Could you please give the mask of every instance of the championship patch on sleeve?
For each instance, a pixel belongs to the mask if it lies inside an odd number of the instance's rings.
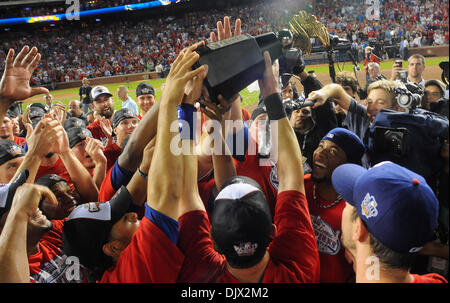
[[[75,208],[71,213],[68,218],[68,220],[78,219],[82,218],[85,219],[89,219],[105,221],[111,221],[111,207],[109,202],[99,203],[101,202],[91,202],[89,203],[83,204]]]

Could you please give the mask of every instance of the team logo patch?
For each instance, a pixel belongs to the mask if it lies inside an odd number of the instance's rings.
[[[368,193],[367,193],[361,205],[361,213],[368,219],[372,217],[376,217],[378,215],[377,204],[375,198]]]
[[[144,94],[149,94],[152,90],[149,88],[144,88],[140,90],[142,91],[141,92]]]
[[[319,216],[311,215],[312,225],[314,229],[317,244],[319,253],[331,255],[335,255],[339,252],[341,247],[340,238],[340,230],[335,231],[332,227]]]
[[[234,249],[238,255],[239,256],[241,257],[246,256],[253,256],[258,246],[258,244],[256,243],[246,242],[248,243],[241,243],[237,246],[238,245],[233,245]]]
[[[16,156],[23,153],[21,148],[19,146],[15,145],[11,145],[8,150],[8,153],[12,156]]]
[[[79,206],[74,209],[69,216],[67,220],[79,219],[83,218],[84,219],[90,219],[103,221],[107,221],[111,220],[111,207],[109,202],[89,202],[91,203],[86,203]]]
[[[278,176],[277,169],[276,165],[272,165],[272,168],[270,174],[270,181],[273,187],[277,190],[278,190],[279,182]]]

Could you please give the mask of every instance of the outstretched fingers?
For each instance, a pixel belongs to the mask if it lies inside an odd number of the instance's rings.
[[[25,45],[19,53],[15,59],[13,63],[13,67],[20,67],[22,63],[22,61],[25,57],[27,54],[29,50],[29,46]]]

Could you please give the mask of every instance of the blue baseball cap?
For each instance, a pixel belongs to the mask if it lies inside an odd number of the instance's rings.
[[[335,189],[349,203],[356,208],[359,217],[365,224],[371,235],[391,250],[401,253],[413,253],[418,251],[428,242],[432,240],[438,219],[439,203],[434,193],[423,177],[403,167],[391,162],[386,161],[380,163],[368,170],[358,165],[352,164],[344,164],[336,168],[332,175],[332,182]]]
[[[322,139],[321,141],[328,140],[334,143],[340,147],[346,154],[348,163],[352,163],[359,164],[361,163],[361,159],[365,152],[365,145],[357,135],[347,129],[343,128],[334,128],[327,133]]]

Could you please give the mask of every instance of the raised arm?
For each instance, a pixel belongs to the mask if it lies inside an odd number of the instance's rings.
[[[13,179],[19,175],[23,170],[28,169],[29,173],[29,176],[27,180],[28,183],[34,183],[36,175],[41,164],[42,159],[50,152],[51,148],[54,143],[62,133],[61,129],[56,127],[59,125],[57,121],[51,118],[47,115],[38,123],[34,132],[31,124],[26,124],[27,130],[27,142],[28,150],[23,161],[17,170]]]
[[[81,196],[85,201],[97,201],[98,189],[92,177],[87,170],[73,153],[69,146],[69,142],[67,134],[60,124],[59,127],[63,131],[56,142],[56,148],[55,152],[59,154],[64,165],[76,189]]]
[[[237,175],[236,169],[232,155],[225,141],[224,131],[225,121],[223,113],[227,106],[227,102],[225,100],[218,98],[222,103],[218,106],[211,102],[201,101],[201,104],[205,106],[201,108],[202,112],[208,116],[211,120],[207,121],[207,130],[210,137],[212,155],[215,183],[217,191],[218,193],[225,181],[232,177]]]
[[[344,110],[348,111],[351,103],[351,96],[347,94],[343,88],[337,84],[333,83],[324,86],[319,90],[314,91],[309,94],[306,101],[313,101],[316,103],[312,106],[315,108],[324,104],[330,98],[334,98],[335,100]]]
[[[179,215],[178,208],[174,207],[174,203],[178,203],[183,191],[183,175],[176,174],[183,171],[183,156],[177,153],[172,149],[178,146],[172,146],[172,142],[179,142],[180,135],[178,131],[171,131],[171,126],[174,122],[178,126],[177,108],[183,99],[185,87],[188,81],[206,69],[202,66],[192,72],[192,65],[199,59],[199,55],[194,51],[197,47],[197,43],[183,50],[174,62],[167,78],[166,85],[161,98],[158,118],[157,133],[155,148],[149,174],[147,201],[148,205],[154,209],[176,220],[177,220]]]
[[[95,167],[93,173],[93,178],[94,182],[98,189],[100,188],[103,181],[106,175],[107,160],[102,150],[103,145],[101,141],[97,139],[87,137],[86,153],[91,157],[95,164]]]
[[[259,85],[266,107],[272,130],[277,130],[277,144],[278,144],[276,164],[278,171],[279,183],[278,194],[284,191],[290,190],[294,190],[305,193],[304,184],[304,179],[302,163],[302,155],[294,132],[290,124],[283,107],[278,82],[273,72],[271,59],[267,50],[264,54],[265,63],[266,67],[264,72],[263,79],[259,80]]]
[[[4,72],[0,81],[0,121],[3,121],[4,116],[12,103],[16,101],[25,100],[37,94],[48,94],[49,92],[46,88],[40,87],[30,88],[30,80],[33,73],[37,67],[41,57],[36,47],[29,48],[28,46],[24,46],[15,59],[14,56],[14,49],[9,49],[6,59]]]
[[[44,197],[58,205],[56,198],[49,188],[43,186],[31,184],[24,184],[16,190],[12,205],[0,236],[0,283],[30,283],[30,275],[27,252],[27,229],[29,218],[34,215],[38,207],[39,202]]]

